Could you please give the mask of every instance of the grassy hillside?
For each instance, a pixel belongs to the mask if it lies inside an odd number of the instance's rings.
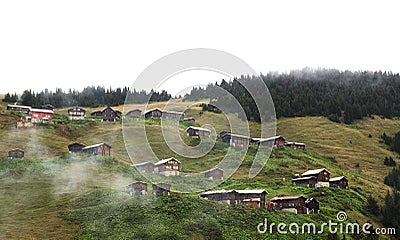
[[[383,164],[383,158],[387,155],[399,159],[381,143],[379,137],[384,131],[389,135],[400,130],[400,120],[394,119],[368,118],[350,125],[338,124],[321,117],[311,117],[279,119],[277,133],[290,141],[305,142],[308,150],[276,149],[260,174],[253,179],[246,178],[257,148],[251,147],[240,169],[229,179],[222,184],[218,189],[265,189],[269,192],[268,199],[278,195],[298,194],[317,198],[321,205],[321,214],[304,216],[245,207],[230,208],[223,204],[211,202],[201,199],[195,194],[175,194],[171,197],[159,198],[148,196],[133,198],[120,192],[126,184],[143,178],[132,168],[123,140],[121,123],[102,123],[89,120],[78,124],[65,120],[66,109],[56,109],[56,121],[70,128],[67,133],[57,126],[44,126],[32,129],[16,129],[14,123],[20,117],[4,110],[0,110],[0,138],[3,143],[0,147],[0,239],[43,238],[104,238],[109,235],[110,239],[139,237],[153,239],[163,236],[179,239],[201,239],[211,232],[226,239],[255,239],[259,237],[254,228],[266,217],[272,221],[319,222],[334,219],[338,211],[346,211],[352,221],[366,222],[370,221],[379,226],[378,220],[364,209],[369,194],[381,201],[388,189],[382,182],[390,168]],[[174,156],[183,162],[183,171],[202,171],[215,165],[225,154],[225,145],[218,143],[208,156],[195,160],[178,156],[169,149],[164,141],[160,141],[159,123],[155,120],[147,128],[148,137],[158,158]],[[335,176],[344,175],[349,179],[350,190],[326,189],[309,189],[291,186],[290,181],[294,174],[318,167],[327,167]],[[112,146],[112,158],[89,158],[85,156],[71,158],[68,153],[67,145],[74,141],[90,144],[105,142]],[[200,113],[200,107],[193,106],[185,115],[195,117],[198,125],[212,124],[218,132],[229,127],[224,115],[208,112]],[[8,150],[17,147],[24,149],[27,157],[22,160],[9,160],[4,158]],[[260,126],[255,123],[250,123],[252,137],[258,135]],[[193,141],[184,137],[184,126],[180,126],[182,135],[186,142]],[[192,103],[175,101],[176,106],[180,104],[190,105]],[[160,107],[164,103],[156,103],[149,107]],[[128,107],[145,109],[141,105]],[[97,109],[88,109],[89,113]],[[122,110],[122,106],[116,108]]]

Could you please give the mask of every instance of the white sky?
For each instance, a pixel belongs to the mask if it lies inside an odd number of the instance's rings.
[[[396,1],[306,1],[209,1],[98,1],[55,1],[50,1],[0,1],[0,93],[11,92],[21,92],[25,89],[42,90],[46,88],[53,90],[57,87],[65,89],[72,88],[80,90],[85,86],[96,85],[117,87],[130,86],[139,74],[150,64],[160,58],[175,51],[191,48],[212,48],[228,52],[242,59],[252,66],[257,72],[284,71],[306,67],[315,68],[319,67],[356,70],[389,70],[400,73],[400,45],[399,28],[400,16]],[[170,83],[167,90],[173,90],[178,86]],[[209,74],[209,82],[219,81]],[[184,84],[185,78],[181,77],[179,88]],[[192,80],[197,76],[185,76]]]

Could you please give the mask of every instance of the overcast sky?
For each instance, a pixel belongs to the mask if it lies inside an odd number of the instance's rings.
[[[45,88],[52,90],[59,87],[65,90],[70,88],[81,90],[84,86],[95,85],[118,87],[131,85],[136,78],[148,65],[167,54],[189,48],[212,48],[228,52],[244,60],[258,72],[285,71],[307,67],[315,68],[319,67],[356,70],[388,70],[400,73],[400,45],[399,28],[400,16],[396,1],[277,1],[270,3],[266,1],[135,1],[56,1],[0,1],[0,93],[11,92],[21,92],[25,89],[41,90]],[[177,78],[176,83],[166,85],[171,91],[185,84],[205,80],[214,82],[221,76],[209,74],[188,74]]]

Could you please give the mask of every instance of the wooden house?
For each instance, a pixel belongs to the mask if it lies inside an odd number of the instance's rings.
[[[28,113],[31,109],[31,107],[30,106],[16,105],[9,104],[8,106],[7,104],[7,110],[11,110],[24,113]]]
[[[68,116],[69,120],[83,120],[85,118],[86,110],[82,108],[76,106],[68,109]]]
[[[101,143],[93,145],[92,145],[82,148],[82,152],[87,154],[99,156],[110,156],[111,154],[111,146],[105,143]]]
[[[264,138],[252,138],[251,141],[254,145],[255,144],[262,146],[267,146],[279,147],[283,147],[285,143],[285,138],[281,136],[272,136],[274,137]]]
[[[166,196],[170,195],[170,191],[171,185],[166,183],[157,183],[152,185],[153,193],[154,195],[159,196]]]
[[[306,149],[306,145],[304,143],[294,142],[286,142],[284,143],[285,147],[289,147],[295,149],[304,150]]]
[[[121,112],[117,111],[116,111],[109,106],[108,107],[104,109],[101,113],[103,123],[104,122],[115,122],[118,117],[120,116]]]
[[[32,122],[37,122],[35,123],[44,122],[50,122],[52,121],[53,113],[55,113],[51,110],[43,109],[39,109],[31,108],[28,114],[30,117]]]
[[[318,214],[319,212],[319,202],[314,198],[308,198],[308,200],[307,198],[305,202],[306,212],[308,214]]]
[[[135,196],[146,195],[147,193],[147,183],[145,182],[137,181],[137,182],[129,184],[129,185],[125,187],[125,192],[131,195],[131,196]]]
[[[316,199],[312,198],[308,199],[302,196],[284,196],[280,197],[275,197],[270,200],[270,202],[275,203],[275,209],[280,210],[292,212],[298,214],[307,214],[318,213],[319,211],[319,204]]]
[[[265,198],[268,193],[264,190],[236,190],[236,197],[235,195],[236,204],[242,204],[251,205],[251,206],[264,208],[265,206]]]
[[[317,182],[317,178],[314,176],[307,176],[309,177],[304,177],[296,178],[292,179],[292,185],[295,186],[301,186],[309,188],[314,188]]]
[[[204,128],[191,126],[186,129],[186,131],[188,136],[199,138],[204,137],[210,137],[211,133],[211,130]]]
[[[327,169],[323,168],[320,169],[310,170],[309,170],[302,174],[302,177],[308,177],[313,176],[317,178],[317,182],[316,186],[319,187],[329,187],[329,181],[331,173]]]
[[[70,153],[78,153],[84,151],[82,150],[85,146],[86,148],[86,145],[78,142],[74,142],[74,143],[68,145],[69,154]]]
[[[42,105],[41,109],[54,110],[55,107],[53,105],[49,104],[45,104],[43,105]]]
[[[153,108],[155,109],[151,109],[144,112],[144,117],[147,118],[161,118],[162,116],[163,111],[162,110],[158,108]]]
[[[20,158],[24,158],[24,151],[20,149],[16,148],[18,149],[13,149],[8,152],[8,159]]]
[[[193,117],[186,117],[188,118],[184,118],[183,121],[195,122],[195,118]]]
[[[183,121],[184,117],[184,113],[183,112],[171,111],[167,110],[163,110],[162,112],[162,116],[160,117],[167,119],[171,119],[179,121]]]
[[[238,147],[245,147],[249,145],[250,143],[251,138],[247,136],[235,134],[230,133],[232,132],[222,131],[220,134],[220,135],[222,142],[227,143],[228,143],[233,146]]]
[[[349,188],[348,185],[348,181],[346,177],[345,176],[341,176],[339,177],[335,177],[330,179],[329,182],[329,186],[332,187],[344,189],[348,189]]]
[[[128,111],[125,115],[126,117],[139,118],[141,117],[142,113],[143,112],[139,109],[133,109],[135,110]]]
[[[212,191],[209,191],[201,193],[200,196],[201,197],[205,199],[210,200],[217,201],[229,204],[233,206],[236,204],[236,193],[238,193],[234,190],[216,190]]]
[[[166,176],[177,175],[179,175],[181,170],[181,162],[176,159],[172,157],[170,158],[161,160],[154,164],[154,173],[157,173],[162,174]]]
[[[222,180],[223,179],[223,175],[224,173],[223,169],[216,167],[214,168],[213,168],[205,172],[204,174],[206,178],[217,180],[218,179]]]
[[[144,162],[142,163],[134,164],[134,167],[138,168],[136,169],[143,172],[155,173],[154,172],[154,163],[150,162]]]

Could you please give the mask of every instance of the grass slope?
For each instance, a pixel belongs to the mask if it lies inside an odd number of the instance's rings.
[[[350,125],[336,124],[322,117],[312,117],[279,119],[277,133],[290,141],[306,142],[308,150],[303,152],[285,148],[274,150],[267,164],[257,177],[250,179],[246,178],[256,149],[252,146],[240,169],[218,189],[266,189],[269,193],[268,198],[279,195],[299,194],[317,198],[321,204],[321,215],[300,216],[287,213],[271,213],[266,210],[244,207],[230,208],[225,205],[200,199],[196,194],[181,194],[168,198],[158,198],[147,196],[135,199],[121,193],[121,189],[131,182],[142,178],[130,166],[131,162],[126,152],[120,123],[103,123],[86,121],[81,125],[67,121],[61,114],[55,118],[70,128],[69,133],[62,132],[57,126],[45,126],[32,129],[17,130],[14,125],[18,117],[3,109],[0,113],[0,155],[5,157],[9,149],[19,147],[25,150],[27,158],[20,160],[0,159],[0,238],[14,239],[29,238],[77,238],[81,239],[102,237],[119,238],[141,237],[155,239],[161,236],[200,239],[212,231],[226,239],[248,239],[261,237],[255,232],[255,227],[266,216],[269,220],[290,222],[323,221],[334,219],[337,211],[346,211],[352,221],[366,222],[370,221],[379,226],[378,219],[365,211],[366,198],[370,195],[382,200],[388,188],[382,182],[390,168],[383,165],[383,157],[390,156],[397,157],[380,142],[379,136],[385,131],[389,135],[400,130],[400,121],[380,118],[362,120]],[[148,137],[156,154],[160,158],[175,156],[183,162],[184,171],[202,171],[215,165],[225,155],[224,144],[217,143],[209,155],[198,160],[180,157],[171,151],[164,142],[159,140],[159,123],[155,120],[147,129]],[[334,189],[309,189],[291,186],[290,181],[294,174],[317,167],[327,167],[335,176],[344,175],[349,178],[351,191]],[[113,158],[90,158],[84,157],[70,158],[67,154],[67,145],[74,141],[90,144],[105,142],[111,145]],[[218,132],[229,127],[224,115],[207,112],[200,114],[200,108],[195,106],[187,111],[187,116],[194,116],[198,125],[212,124]],[[250,123],[251,133],[256,137],[260,127],[256,123]],[[180,133],[186,142],[193,141],[184,137],[184,125]],[[157,103],[149,107],[160,107],[163,103]],[[65,109],[55,111],[64,114]],[[179,209],[175,216],[174,209]],[[132,107],[145,108],[138,105]]]

